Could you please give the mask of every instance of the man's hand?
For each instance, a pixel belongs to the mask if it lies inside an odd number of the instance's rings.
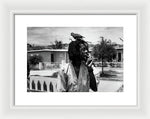
[[[91,67],[93,63],[93,61],[92,57],[91,57],[87,59],[86,65],[89,67]]]

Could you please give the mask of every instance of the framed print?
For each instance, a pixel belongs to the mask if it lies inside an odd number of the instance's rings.
[[[139,104],[138,103],[138,24],[139,12],[123,13],[118,12],[114,13],[100,12],[95,13],[67,12],[63,13],[53,12],[38,13],[28,12],[12,12],[12,38],[14,42],[14,78],[12,82],[12,95],[13,99],[12,104],[13,107],[28,107],[51,108],[55,108],[59,107],[66,108],[70,107],[79,108],[89,107],[90,108],[105,108],[109,107],[116,108],[138,108]]]

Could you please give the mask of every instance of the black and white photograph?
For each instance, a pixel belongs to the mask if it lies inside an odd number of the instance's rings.
[[[110,26],[104,27],[47,27],[29,27],[28,25],[27,30],[27,76],[27,93],[36,92],[91,92],[89,93],[96,92],[116,92],[120,93],[124,92],[124,77],[123,79],[124,71],[124,39],[124,27],[108,27]]]

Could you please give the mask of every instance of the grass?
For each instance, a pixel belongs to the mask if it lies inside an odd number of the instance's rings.
[[[123,81],[123,73],[121,72],[116,71],[112,70],[109,70],[105,71],[104,69],[103,73],[101,72],[100,71],[100,76],[98,78],[101,80],[116,81]]]
[[[104,71],[102,72],[104,73],[100,72],[100,77],[113,78],[117,77],[117,74],[121,74],[120,73],[116,71],[108,70],[109,71]]]

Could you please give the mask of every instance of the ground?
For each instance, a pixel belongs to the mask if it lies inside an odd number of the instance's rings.
[[[104,69],[105,73],[108,73],[109,75],[110,76],[100,77],[101,67],[97,67],[95,68],[94,69],[94,73],[97,79],[99,79],[96,81],[100,82],[98,84],[98,92],[123,92],[123,69],[121,68],[117,68],[105,67]],[[36,77],[34,76],[39,77],[39,75],[41,80],[45,80],[45,79],[49,78],[49,80],[53,79],[51,77],[54,73],[55,72],[59,71],[57,70],[59,69],[54,69],[52,70],[41,70],[31,71],[30,76],[31,74],[31,78],[35,78]]]
[[[105,67],[104,69],[104,73],[106,74],[110,74],[108,75],[103,76],[105,77],[100,77],[101,68],[94,68],[95,72],[94,70],[96,77],[97,75],[98,81],[99,79],[98,90],[100,92],[123,92],[123,68],[117,68]]]

